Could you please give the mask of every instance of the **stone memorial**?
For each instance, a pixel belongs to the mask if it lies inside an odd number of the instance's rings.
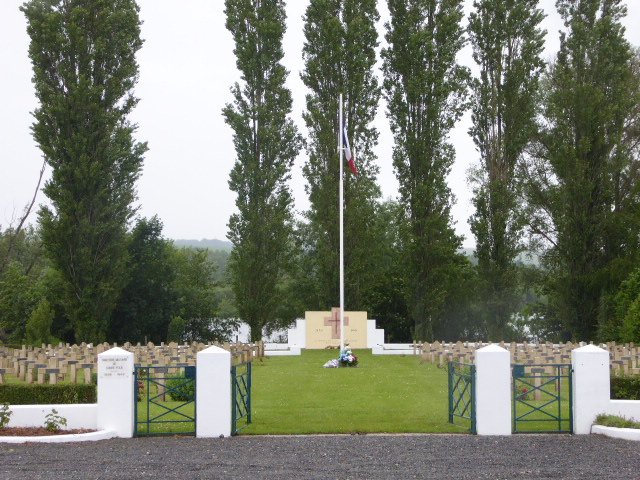
[[[334,308],[330,311],[309,311],[305,312],[306,333],[305,344],[307,349],[340,348],[340,308]],[[361,311],[357,312],[344,312],[344,343],[354,349],[363,349],[368,347],[367,336],[367,312]]]

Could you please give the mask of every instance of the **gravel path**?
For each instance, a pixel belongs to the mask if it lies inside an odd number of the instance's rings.
[[[324,436],[240,437],[220,439],[199,439],[188,437],[121,439],[71,444],[0,444],[0,479],[63,479],[67,480],[152,478],[165,480],[182,479],[364,479],[418,478],[423,479],[516,479],[640,479],[640,443],[612,439],[596,435],[573,436],[563,435],[516,435],[509,437],[482,437],[467,435],[350,435],[344,436]]]

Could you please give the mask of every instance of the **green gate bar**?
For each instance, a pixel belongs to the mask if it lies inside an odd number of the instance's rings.
[[[232,399],[231,403],[232,415],[231,435],[237,435],[243,428],[252,423],[251,406],[252,368],[252,362],[250,361],[231,366],[231,389]],[[239,427],[240,422],[244,419],[245,423],[244,427]]]
[[[449,423],[455,424],[455,418],[461,418],[469,421],[471,433],[476,434],[475,395],[475,365],[450,361],[448,364],[448,403]]]
[[[195,366],[136,366],[134,370],[135,414],[134,436],[173,435],[195,435],[196,410],[195,406],[196,387]],[[169,373],[172,369],[176,373]]]
[[[512,433],[573,433],[572,392],[572,367],[568,364],[548,364],[546,365],[513,365],[512,374],[512,395],[513,399],[512,420]]]

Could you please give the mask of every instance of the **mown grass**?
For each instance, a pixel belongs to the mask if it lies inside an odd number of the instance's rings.
[[[569,387],[569,378],[561,377],[558,393],[556,383],[551,376],[544,376],[540,379],[543,384],[538,394],[539,398],[535,399],[534,379],[529,377],[516,381],[516,387],[520,389],[515,406],[515,413],[512,405],[512,425],[515,414],[516,423],[515,431],[519,433],[536,432],[571,432],[570,394]],[[523,395],[522,388],[527,388],[530,392]]]
[[[145,398],[137,403],[136,430],[136,435],[181,434],[190,434],[195,433],[195,402],[170,401],[150,403]]]
[[[452,432],[463,433],[468,431],[468,425],[459,426],[448,423],[447,371],[421,362],[415,356],[374,356],[368,351],[355,351],[361,364],[356,368],[322,369],[325,362],[338,356],[336,350],[309,350],[296,357],[273,357],[253,363],[252,413],[253,423],[241,432],[245,434],[371,433]]]

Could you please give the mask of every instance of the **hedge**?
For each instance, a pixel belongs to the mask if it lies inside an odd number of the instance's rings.
[[[52,404],[72,404],[97,403],[97,392],[96,385],[76,384],[60,384],[52,385],[46,384],[42,385],[38,384],[4,384],[0,386],[0,404],[8,403],[10,405],[29,405]]]
[[[632,400],[640,400],[640,376],[615,376],[611,378],[611,398],[615,399]]]

